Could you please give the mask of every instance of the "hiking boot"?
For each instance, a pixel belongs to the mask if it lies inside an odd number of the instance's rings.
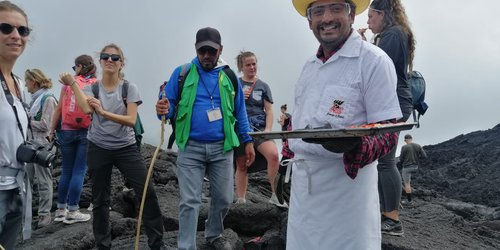
[[[230,242],[229,242],[225,239],[223,237],[219,237],[211,242],[210,245],[211,245],[217,250],[232,250],[232,246],[231,246]]]
[[[38,225],[37,224],[38,228],[39,228],[47,226],[51,223],[52,220],[50,214],[46,215],[41,215],[39,216]]]
[[[246,203],[246,199],[244,198],[237,198],[236,202],[234,203],[237,204],[245,204]]]
[[[76,211],[69,211],[66,216],[63,222],[63,223],[67,224],[71,224],[79,222],[85,222],[91,219],[91,215],[82,213],[78,210],[74,210]]]
[[[413,201],[402,200],[400,204],[401,207],[404,208],[411,208],[415,207],[416,203],[415,205],[415,201],[411,200]]]
[[[287,203],[283,201],[283,203],[280,203],[276,195],[276,194],[273,193],[269,201],[269,203],[271,203],[279,207],[284,208],[288,208],[288,207]]]
[[[391,219],[387,218],[388,219],[385,219],[381,225],[381,229],[382,233],[397,236],[401,236],[404,234],[401,221],[395,221]]]
[[[59,222],[64,221],[65,218],[68,211],[67,209],[62,209],[64,210],[58,209],[55,212],[55,216],[54,220],[55,222]]]

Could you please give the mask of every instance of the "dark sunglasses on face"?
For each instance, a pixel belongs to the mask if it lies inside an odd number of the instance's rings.
[[[72,66],[72,68],[75,72],[76,71],[76,67],[80,66],[78,65],[74,65],[76,66]],[[84,67],[85,69],[85,65],[81,65],[83,69]]]
[[[120,60],[121,58],[121,56],[119,55],[113,54],[101,53],[100,56],[100,60],[103,60],[108,61],[110,57],[111,59],[111,60],[115,62]]]
[[[219,51],[217,49],[210,47],[202,47],[198,49],[198,53],[201,55],[205,55],[208,51],[208,54],[212,56],[217,54],[216,53]]]
[[[16,28],[20,36],[25,37],[26,37],[30,34],[31,30],[29,27],[23,26],[14,26],[10,24],[6,23],[1,23],[0,26],[0,30],[4,35],[8,35],[12,33],[14,29],[15,28]]]

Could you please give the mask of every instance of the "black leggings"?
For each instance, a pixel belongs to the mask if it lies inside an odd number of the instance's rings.
[[[89,169],[92,173],[92,179],[93,223],[93,232],[95,239],[95,244],[98,249],[109,249],[111,246],[111,228],[109,224],[109,213],[111,189],[111,177],[113,165],[117,167],[133,188],[139,201],[142,196],[147,173],[143,158],[137,149],[136,144],[115,150],[108,150],[100,147],[89,141],[88,146],[88,156],[87,161]],[[148,185],[144,209],[143,219],[145,230],[150,248],[155,249],[163,245],[163,224],[162,216],[155,191],[151,181]]]
[[[401,198],[402,186],[401,176],[396,166],[395,156],[396,152],[397,146],[393,146],[395,147],[386,155],[380,158],[379,158],[377,167],[378,173],[378,188],[380,201],[381,211],[384,212],[389,212],[394,210],[398,210]]]

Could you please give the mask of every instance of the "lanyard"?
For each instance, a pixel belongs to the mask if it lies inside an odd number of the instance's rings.
[[[255,86],[256,82],[258,79],[257,77],[253,82],[249,90],[250,94],[252,94],[252,92]],[[241,80],[243,80],[242,78]]]
[[[206,90],[209,95],[211,101],[212,107],[212,108],[216,108],[215,107],[213,99],[213,95],[215,91],[218,86],[218,83],[215,85],[211,93],[208,89],[208,88],[204,82],[203,78],[200,74],[200,79],[202,83],[202,84]]]
[[[0,78],[1,84],[5,94],[7,100],[10,105],[11,106],[16,117],[18,127],[23,137],[23,140],[26,142],[24,134],[20,120],[18,114],[17,109],[14,104],[14,99],[9,89],[8,88],[7,84],[2,72],[0,70]],[[22,103],[22,99],[17,84],[17,82],[15,82],[15,78],[11,73],[11,76],[14,80],[16,91]],[[26,109],[25,111],[26,115],[27,115]],[[28,121],[29,121],[29,117],[27,116],[28,117]]]

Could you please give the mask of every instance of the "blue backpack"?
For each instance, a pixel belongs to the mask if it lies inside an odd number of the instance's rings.
[[[420,125],[419,121],[420,117],[424,115],[428,108],[428,106],[425,101],[425,97],[426,83],[421,73],[417,71],[412,71],[408,73],[408,80],[407,82],[412,94],[413,110],[412,112],[414,121],[417,123],[416,127],[418,128]]]

